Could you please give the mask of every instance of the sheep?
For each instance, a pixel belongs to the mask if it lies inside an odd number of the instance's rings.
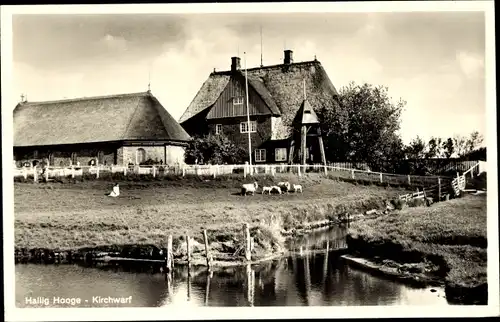
[[[289,192],[291,188],[290,183],[288,182],[279,182],[278,185],[281,189],[283,191],[287,193],[289,193]]]
[[[300,184],[293,184],[293,188],[294,192],[296,192],[300,191],[301,193],[303,192],[302,187]]]
[[[241,195],[246,196],[248,192],[251,192],[253,196],[258,187],[258,183],[256,182],[252,183],[254,184],[243,184],[242,187],[241,191]]]
[[[282,194],[282,191],[280,187],[278,186],[273,186],[272,185],[271,190],[275,190],[280,194]]]
[[[268,194],[271,194],[271,192],[273,188],[274,187],[268,186],[266,186],[262,188],[262,194],[266,194],[264,193],[268,192]]]

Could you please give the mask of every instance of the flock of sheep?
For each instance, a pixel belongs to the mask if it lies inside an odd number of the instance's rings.
[[[262,186],[262,194],[267,194],[265,193],[271,194],[272,192],[276,192],[280,194],[285,193],[289,193],[290,191],[297,192],[302,192],[302,186],[299,184],[294,184],[292,185],[288,182],[280,182],[276,185],[270,186]],[[250,193],[250,194],[254,195],[258,188],[259,187],[257,181],[252,184],[243,184],[241,190],[241,196],[245,196]],[[293,186],[293,190],[291,189]]]

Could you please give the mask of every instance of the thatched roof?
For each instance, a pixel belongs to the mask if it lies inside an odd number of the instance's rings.
[[[248,69],[249,84],[257,91],[271,109],[276,108],[276,114],[281,115],[285,126],[290,126],[298,111],[304,99],[304,82],[308,101],[313,109],[317,111],[330,104],[335,104],[338,93],[319,61],[312,61],[260,67]],[[180,123],[182,124],[212,106],[223,91],[229,80],[236,73],[230,71],[212,72],[180,119]],[[240,74],[244,75],[244,71],[240,71]]]
[[[42,102],[27,102],[18,104],[14,110],[14,146],[37,146],[133,140],[187,141],[191,138],[186,132],[164,108],[155,97],[148,92],[137,93]]]

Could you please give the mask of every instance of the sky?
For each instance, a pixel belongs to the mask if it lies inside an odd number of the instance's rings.
[[[401,134],[405,144],[418,135],[425,139],[435,136],[446,138],[457,134],[466,135],[476,130],[486,135],[485,78],[485,18],[483,12],[425,12],[351,13],[196,14],[62,15],[13,15],[13,91],[19,96],[26,94],[29,102],[147,91],[149,81],[152,92],[175,119],[179,119],[203,83],[213,70],[229,70],[232,56],[240,56],[249,68],[260,65],[262,27],[262,52],[264,65],[283,63],[283,49],[292,49],[295,62],[319,59],[335,87],[339,89],[351,82],[388,86],[390,97],[397,101],[400,97],[407,102],[401,121]]]

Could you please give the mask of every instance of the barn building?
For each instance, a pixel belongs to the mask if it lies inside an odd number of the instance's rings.
[[[156,98],[149,92],[39,102],[28,102],[23,100],[14,108],[14,158],[18,166],[27,161],[31,163],[48,159],[51,166],[87,165],[92,162],[100,164],[115,165],[141,164],[147,161],[171,165],[184,163],[184,150],[191,138],[175,119],[170,115]]]
[[[251,134],[252,158],[254,163],[325,163],[324,150],[321,138],[321,127],[316,112],[333,105],[338,106],[338,93],[318,59],[304,62],[293,62],[293,52],[285,49],[283,64],[251,68],[247,69],[250,124],[247,123],[247,115],[245,70],[241,68],[241,58],[232,56],[230,70],[211,73],[181,117],[179,122],[190,135],[205,135],[209,133],[217,134],[222,133],[248,152],[248,130]]]

